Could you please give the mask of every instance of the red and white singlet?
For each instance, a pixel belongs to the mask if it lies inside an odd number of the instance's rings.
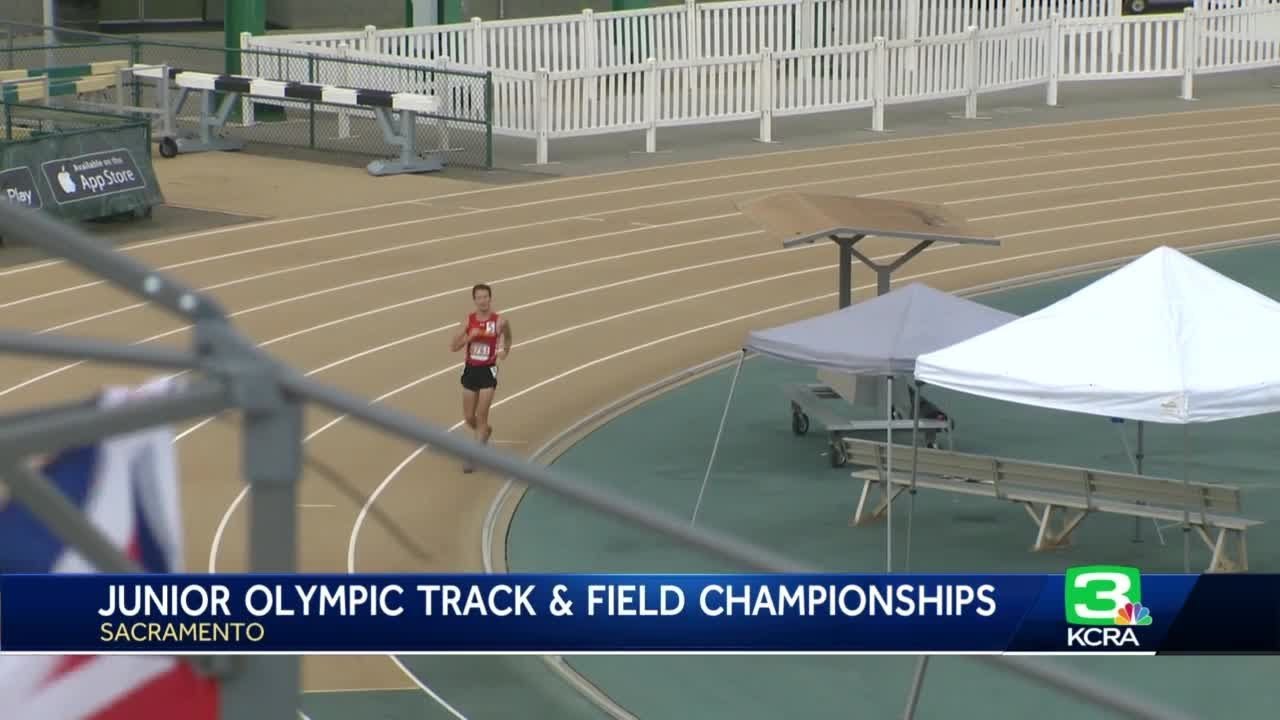
[[[468,335],[475,328],[480,329],[481,334],[468,342],[465,363],[470,366],[488,367],[496,364],[496,352],[498,339],[499,317],[497,313],[490,313],[486,320],[478,320],[476,313],[468,315],[467,328]]]

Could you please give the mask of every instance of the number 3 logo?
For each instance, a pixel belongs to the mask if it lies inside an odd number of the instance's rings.
[[[1072,569],[1066,573],[1066,618],[1069,623],[1087,625],[1113,625],[1119,611],[1128,603],[1137,603],[1141,602],[1140,575],[1138,569],[1119,566],[1092,566]]]

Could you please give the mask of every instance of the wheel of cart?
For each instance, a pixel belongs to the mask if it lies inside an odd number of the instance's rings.
[[[162,157],[169,159],[176,157],[180,153],[176,139],[170,136],[167,136],[160,139],[159,144],[159,151]]]
[[[791,426],[792,430],[795,435],[802,436],[806,434],[810,427],[810,420],[807,414],[803,412],[799,405],[792,403],[791,408],[792,417],[791,420]]]
[[[838,468],[842,467],[847,463],[848,459],[840,434],[836,433],[832,433],[830,439],[830,450],[828,454],[832,468]]]

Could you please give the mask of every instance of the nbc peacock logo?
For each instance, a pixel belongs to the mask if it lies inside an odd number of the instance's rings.
[[[1149,609],[1145,607],[1140,603],[1127,603],[1117,612],[1114,623],[1118,626],[1141,626],[1150,625],[1152,621]]]

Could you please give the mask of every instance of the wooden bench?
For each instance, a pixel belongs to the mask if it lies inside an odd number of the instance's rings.
[[[1262,522],[1242,517],[1242,502],[1239,487],[1179,480],[961,453],[947,450],[919,448],[916,487],[1005,500],[1023,505],[1037,528],[1034,552],[1067,544],[1071,534],[1091,511],[1185,524],[1195,531],[1212,553],[1208,571],[1247,571],[1246,530]],[[892,500],[911,487],[912,450],[908,447],[895,447],[892,491],[885,492],[885,444],[877,442],[846,438],[842,440],[849,464],[867,467],[851,474],[864,482],[851,526],[881,517]],[[881,499],[873,511],[867,509],[873,487],[880,491]]]

